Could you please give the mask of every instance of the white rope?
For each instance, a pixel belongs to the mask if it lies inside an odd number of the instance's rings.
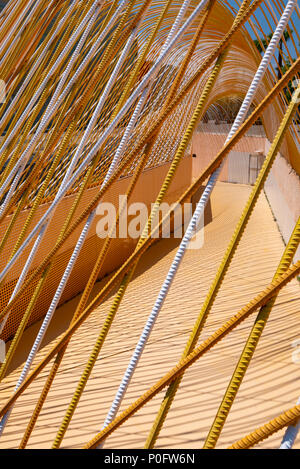
[[[72,177],[61,190],[59,197],[55,198],[51,205],[37,223],[36,225],[15,254],[0,274],[0,282],[13,266],[26,247],[38,232],[42,225],[44,224],[66,192],[70,189],[80,174],[88,165],[103,143],[112,132],[118,123],[130,108],[153,75],[157,70],[167,55],[185,31],[195,19],[199,13],[205,6],[209,0],[202,0],[177,33],[162,56],[155,62],[147,74],[128,99],[120,111],[109,126],[104,131],[102,135],[81,164],[74,173]]]
[[[182,5],[178,14],[176,17],[175,21],[173,23],[171,30],[170,30],[166,40],[163,45],[161,51],[159,55],[159,57],[161,57],[167,49],[171,41],[174,37],[177,32],[185,14],[190,2],[190,0],[185,0]]]
[[[163,304],[165,300],[191,239],[192,239],[203,216],[205,207],[221,170],[217,169],[210,178],[204,191],[196,207],[195,211],[182,240],[169,270],[161,288],[151,312],[131,358],[104,423],[104,427],[111,423],[117,413],[137,366]],[[275,31],[271,41],[258,68],[239,111],[228,135],[226,142],[231,138],[241,125],[246,116],[262,78],[265,73],[282,34],[297,2],[296,0],[290,0],[287,5]],[[101,444],[98,448],[102,448]]]
[[[286,430],[279,449],[292,449],[293,446],[296,440],[298,433],[300,429],[300,418],[297,423],[293,425],[288,426]],[[297,402],[297,405],[300,405],[300,397]]]
[[[92,47],[79,68],[77,70],[60,96],[59,97],[57,92],[61,90],[62,86],[58,85],[59,89],[52,98],[43,117],[33,138],[21,156],[13,171],[10,173],[10,177],[6,180],[0,191],[4,189],[8,186],[9,181],[18,169],[18,165],[22,163],[24,168],[32,152],[38,138],[41,135],[52,118],[57,109],[70,90],[72,86],[86,66],[90,59],[94,59],[94,54],[97,48],[116,18],[118,17],[126,0],[123,0],[113,16],[97,40]],[[83,21],[87,20],[95,7],[99,6],[96,0]],[[69,63],[68,70],[69,72],[78,53],[73,55],[72,63]],[[62,85],[68,75],[65,70]],[[88,27],[84,33],[83,38],[87,36]],[[77,49],[81,48],[81,40],[80,43],[77,47]]]
[[[9,190],[5,198],[5,199],[0,207],[0,216],[2,216],[2,215],[6,209],[9,202],[13,194],[18,182],[20,177],[21,177],[22,172],[22,168],[20,166],[17,168],[17,172],[15,177],[13,181],[10,186]]]

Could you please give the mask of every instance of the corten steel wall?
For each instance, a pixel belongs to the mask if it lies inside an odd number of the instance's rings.
[[[83,247],[61,299],[60,304],[73,297],[84,289],[86,282],[95,262],[104,240],[100,239],[96,233],[96,226],[101,216],[96,216],[86,241]],[[49,275],[33,311],[28,325],[32,324],[46,313],[61,277],[64,271],[82,228],[81,224],[65,243],[55,258]],[[133,194],[129,202],[143,202],[149,207],[154,201],[170,165],[168,162],[157,167],[147,170],[140,176]],[[56,210],[32,265],[32,269],[29,274],[39,265],[56,241],[64,221],[76,195],[72,194],[61,201]],[[110,273],[122,264],[127,257],[131,254],[135,247],[137,240],[125,239],[114,239],[105,261],[99,279]],[[190,183],[192,175],[192,158],[187,156],[183,159],[164,201],[175,202],[179,196]],[[31,286],[20,302],[13,309],[0,338],[7,341],[16,330],[21,318],[30,299],[37,281]],[[1,290],[1,307],[8,302],[19,275],[32,245],[32,243],[24,252],[14,267],[7,276]],[[10,253],[15,243],[28,214],[28,210],[24,210],[18,218],[0,259],[0,270],[6,265]],[[125,194],[130,181],[130,177],[124,177],[115,183],[103,198],[103,202],[111,202],[118,208],[118,196]],[[94,187],[85,192],[75,214],[74,219],[92,199],[100,188]],[[50,205],[44,204],[38,208],[31,225],[32,228]],[[0,226],[0,237],[3,236],[10,220],[8,216]]]

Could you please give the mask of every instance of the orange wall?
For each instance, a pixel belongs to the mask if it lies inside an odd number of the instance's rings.
[[[70,278],[61,299],[60,304],[70,299],[83,290],[104,240],[99,238],[96,233],[96,225],[101,216],[96,216]],[[78,237],[82,229],[83,223],[67,240],[55,258],[49,275],[34,309],[29,324],[34,322],[45,314],[63,273]],[[166,163],[155,168],[147,170],[140,176],[130,202],[144,202],[149,206],[155,199],[170,165]],[[32,270],[38,266],[53,246],[62,227],[65,218],[74,200],[74,194],[63,199],[58,206],[48,228],[32,265]],[[134,250],[137,240],[127,239],[114,239],[101,272],[100,277],[108,274],[120,266]],[[192,175],[191,157],[185,157],[182,161],[168,192],[165,201],[174,202],[190,183]],[[4,286],[2,286],[0,306],[4,306],[8,301],[31,248],[32,243],[25,251],[6,277]],[[35,284],[33,283],[20,302],[13,310],[0,338],[7,340],[14,332],[23,314],[33,292]],[[10,254],[28,214],[28,209],[20,214],[0,259],[0,269],[2,270],[8,261]],[[126,176],[115,183],[104,197],[103,201],[114,203],[118,207],[118,196],[125,193],[131,178]],[[85,191],[75,215],[79,215],[99,190],[97,186]],[[38,209],[30,228],[32,228],[44,213],[49,204],[45,204]],[[0,225],[0,238],[4,233],[10,220],[10,216]]]

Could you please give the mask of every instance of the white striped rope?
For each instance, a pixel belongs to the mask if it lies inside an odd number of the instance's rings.
[[[17,172],[11,184],[8,192],[5,198],[0,207],[0,216],[2,216],[2,215],[6,209],[9,202],[14,193],[14,191],[18,183],[19,179],[21,176],[23,168],[19,165],[17,169]]]
[[[204,210],[215,184],[221,169],[219,167],[210,178],[202,195],[196,207],[195,211],[182,240],[169,270],[161,288],[151,312],[131,358],[104,423],[104,427],[111,423],[116,415],[129,385],[150,335],[158,315],[162,308],[165,300],[191,239],[194,235],[200,222],[204,215]],[[278,24],[271,41],[258,68],[239,111],[228,135],[226,142],[231,138],[241,125],[246,116],[262,78],[265,73],[282,34],[297,2],[296,0],[290,0],[287,5]],[[103,447],[100,444],[98,448]]]

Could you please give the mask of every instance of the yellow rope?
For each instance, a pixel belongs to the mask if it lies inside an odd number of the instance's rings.
[[[300,405],[296,405],[278,416],[241,439],[236,442],[227,449],[248,449],[262,441],[283,428],[289,425],[295,425],[299,421],[300,415]]]

